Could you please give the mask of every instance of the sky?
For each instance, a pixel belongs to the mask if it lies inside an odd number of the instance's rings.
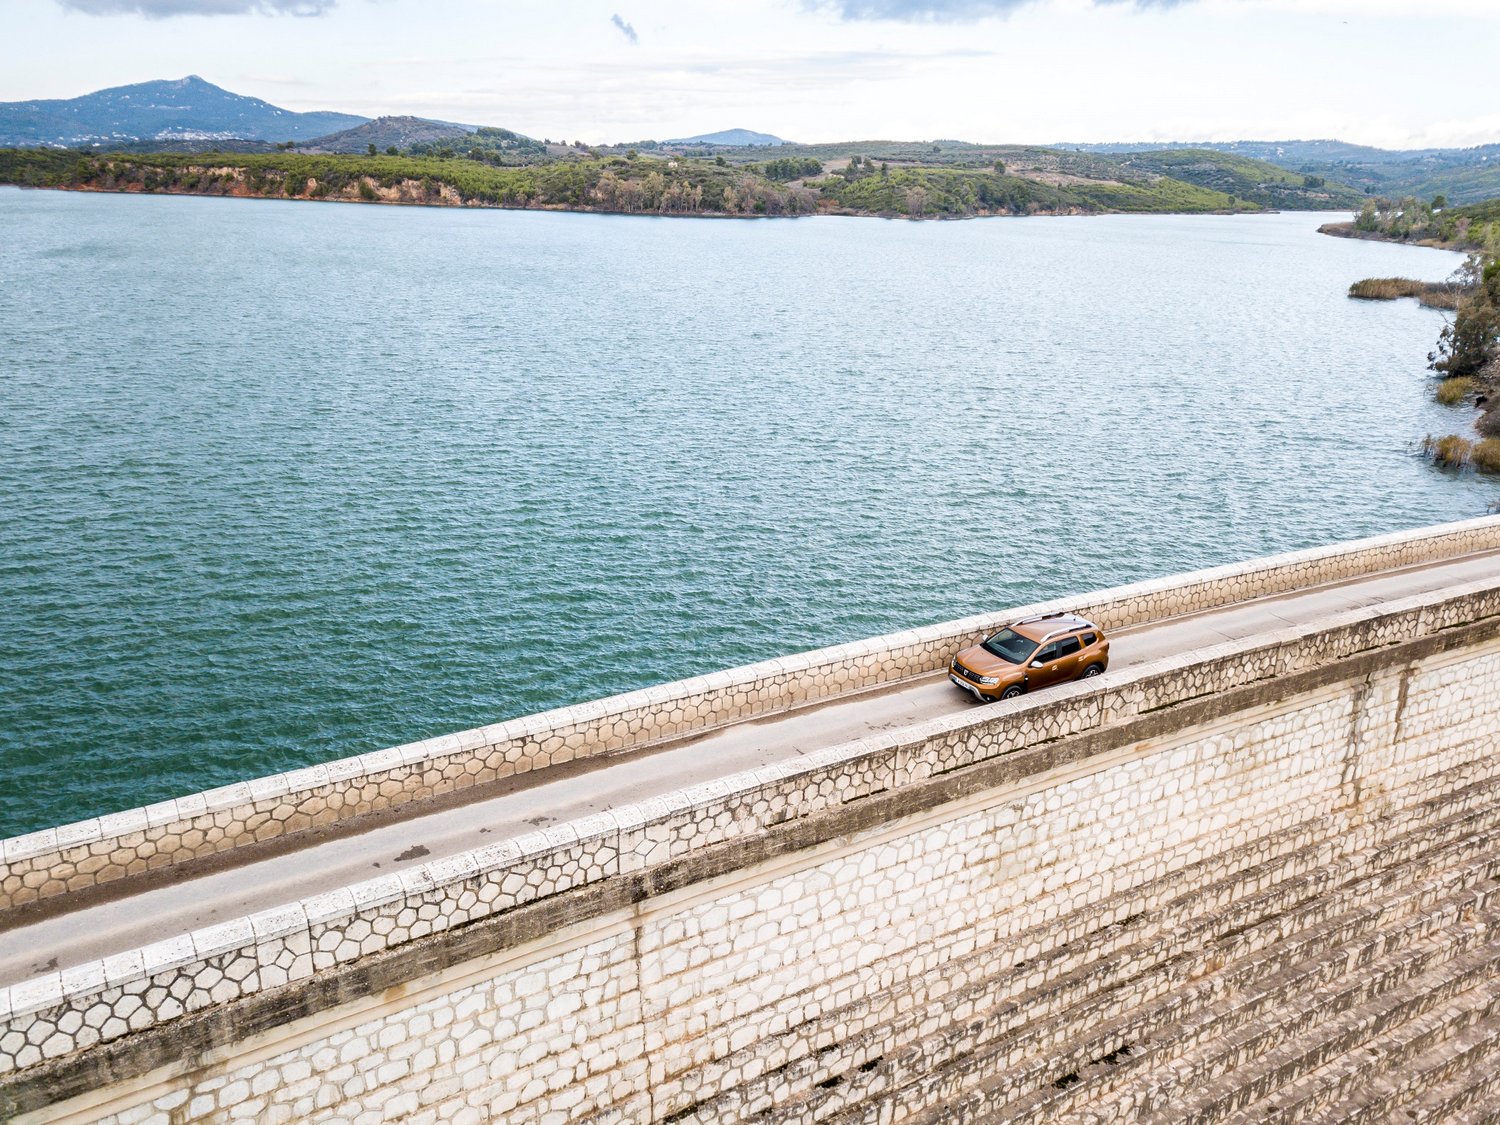
[[[670,138],[741,126],[802,142],[866,139],[958,140],[1005,143],[1333,138],[1393,148],[1500,143],[1500,0],[656,0],[0,0],[0,101],[71,97],[104,87],[191,74],[290,109],[419,116],[511,128],[534,136],[599,143]]]

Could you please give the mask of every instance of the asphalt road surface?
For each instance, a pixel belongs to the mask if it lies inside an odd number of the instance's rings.
[[[582,816],[839,743],[982,706],[947,681],[946,673],[935,673],[902,684],[749,721],[651,748],[599,758],[573,768],[529,774],[476,792],[474,801],[451,808],[422,812],[360,832],[347,831],[283,855],[259,858],[132,894],[124,883],[121,897],[70,910],[63,899],[56,915],[0,930],[0,986],[84,962]],[[1111,672],[1208,646],[1306,623],[1344,611],[1489,578],[1500,584],[1500,552],[1488,552],[1313,588],[1111,633]]]

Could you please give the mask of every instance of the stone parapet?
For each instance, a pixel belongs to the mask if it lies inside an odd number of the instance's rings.
[[[900,682],[942,669],[954,652],[1018,617],[1063,611],[1086,615],[1107,629],[1117,629],[1405,566],[1431,563],[1500,546],[1500,516],[1482,518],[1277,556],[954,621],[750,665],[246,782],[0,841],[0,909],[22,905],[291,834],[595,755],[651,745],[747,719]]]
[[[1487,580],[1157,662],[1098,684],[1063,686],[1043,701],[1026,698],[932,721],[885,736],[861,740],[538,832],[84,965],[74,966],[0,991],[0,1073],[24,1069],[213,1006],[223,1005],[565,892],[662,867],[713,845],[759,837],[779,826],[1032,748],[1042,769],[1066,764],[1066,740],[1259,684],[1332,666],[1354,657],[1425,639],[1439,641],[1483,628],[1492,641],[1500,615],[1500,587]],[[1398,721],[1417,733],[1433,718],[1414,706]],[[1371,744],[1363,754],[1378,766],[1382,748]]]

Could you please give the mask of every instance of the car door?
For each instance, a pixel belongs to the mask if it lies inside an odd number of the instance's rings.
[[[1027,690],[1034,690],[1055,683],[1059,679],[1058,664],[1060,642],[1055,641],[1045,645],[1033,655],[1028,664]]]
[[[1079,662],[1082,646],[1078,636],[1070,636],[1048,643],[1030,660],[1028,689],[1032,690],[1077,677],[1081,669]]]
[[[1082,642],[1079,636],[1062,637],[1057,643],[1058,650],[1055,662],[1057,672],[1054,682],[1070,681],[1079,677],[1083,669]]]

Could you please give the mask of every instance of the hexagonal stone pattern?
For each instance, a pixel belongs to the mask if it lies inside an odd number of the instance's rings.
[[[1236,1075],[1310,1027],[1355,1028],[1345,1055],[1309,1050],[1265,1071],[1311,1111],[1335,1097],[1376,1097],[1352,1079],[1319,1095],[1296,1084],[1331,1061],[1356,1076],[1375,1058],[1449,1077],[1479,1050],[1473,1035],[1457,1040],[1451,1065],[1431,1053],[1468,1024],[1436,1003],[1495,985],[1497,905],[1491,883],[1500,850],[1500,714],[1488,704],[1500,683],[1500,641],[1297,694],[1169,736],[1104,752],[1084,768],[1054,771],[641,904],[640,911],[600,918],[393,991],[375,1008],[354,1004],[290,1027],[243,1065],[214,1062],[99,1118],[104,1121],[709,1122],[984,1118],[1005,1094],[1006,1120],[1046,1122],[1060,1105],[1086,1116],[1092,1089],[1113,1097],[1108,1067],[1126,1066],[1141,1043],[1186,1067],[1211,1050],[1217,1077],[1181,1094],[1236,1107]],[[420,894],[499,883],[501,896],[537,893],[578,871],[596,842],[630,835],[652,856],[699,844],[742,818],[864,791],[896,744],[821,754],[817,763],[616,821],[598,817],[589,831],[516,841]],[[339,958],[417,922],[423,908],[392,885],[372,890],[353,920],[304,909],[302,923],[337,940],[296,944],[296,918],[262,919],[253,936],[287,972],[309,950]],[[1370,619],[1267,653],[1225,650],[1222,674],[1244,682],[1315,659],[1315,643],[1355,650],[1401,632],[1392,621]],[[942,762],[1063,728],[1016,710],[927,738]],[[62,1027],[44,1020],[9,1026],[0,1048],[46,1056]],[[1361,1016],[1375,980],[1419,983],[1436,973],[1436,999],[1394,991],[1377,1015]],[[126,987],[97,993],[98,1016],[128,1022],[141,1010]],[[245,970],[226,952],[192,987],[209,989]],[[1450,605],[1410,609],[1430,629],[1463,616]],[[1215,683],[1213,672],[1172,669],[1184,694]],[[1141,1078],[1142,1098],[1169,1080]],[[1299,1018],[1326,1001],[1326,1019]],[[1470,1005],[1500,1004],[1500,990]]]
[[[929,672],[942,666],[952,652],[1017,616],[1065,610],[1083,613],[1109,629],[1214,607],[1254,597],[1500,546],[1500,516],[1483,518],[1242,563],[919,629],[783,658],[235,785],[0,842],[0,903],[21,904],[367,812],[621,748],[645,745],[691,731]]]

